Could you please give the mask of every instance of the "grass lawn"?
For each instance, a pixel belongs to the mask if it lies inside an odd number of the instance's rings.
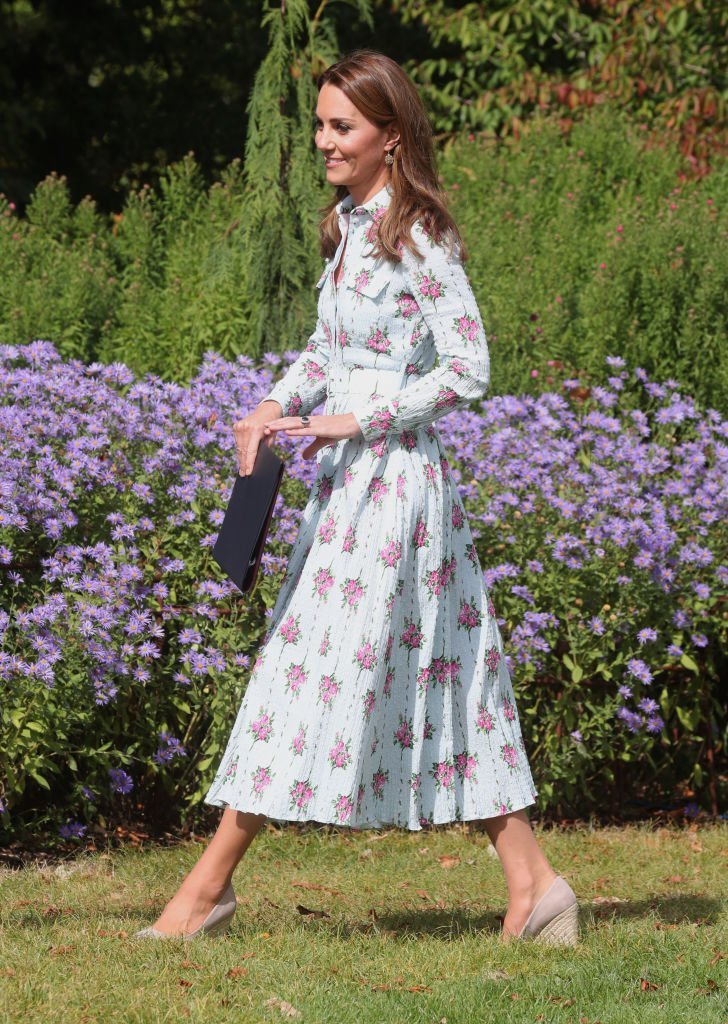
[[[459,827],[416,833],[266,827],[241,863],[234,880],[240,906],[227,937],[187,941],[134,940],[131,933],[154,919],[199,854],[201,844],[123,849],[0,874],[0,1021],[82,1024],[124,1022],[270,1022],[292,1020],[341,1024],[474,1024],[478,1022],[598,1024],[728,1024],[728,829],[717,825],[690,829],[636,827],[538,832],[555,869],[567,877],[581,902],[582,943],[575,949],[555,949],[532,943],[501,944],[498,935],[506,894],[499,864],[484,833]]]

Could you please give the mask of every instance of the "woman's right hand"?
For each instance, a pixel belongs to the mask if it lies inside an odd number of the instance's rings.
[[[247,416],[233,423],[233,431],[238,458],[239,470],[240,475],[247,476],[252,473],[259,445],[262,439],[270,448],[275,440],[275,433],[265,438],[264,433],[264,427],[267,422],[281,417],[283,411],[281,405],[276,400],[264,400]]]

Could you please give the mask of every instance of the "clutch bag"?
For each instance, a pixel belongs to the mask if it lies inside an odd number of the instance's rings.
[[[236,475],[230,499],[212,553],[215,560],[236,586],[245,594],[250,594],[254,589],[258,578],[263,551],[283,473],[284,462],[266,443],[260,442],[252,474],[248,476]]]

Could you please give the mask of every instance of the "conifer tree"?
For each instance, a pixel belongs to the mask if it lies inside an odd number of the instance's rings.
[[[319,73],[339,57],[334,27],[324,14],[337,0],[322,0],[311,16],[308,0],[268,1],[261,24],[269,31],[269,50],[257,73],[247,110],[249,118],[245,150],[245,195],[243,207],[242,243],[245,247],[249,290],[252,301],[251,346],[263,350],[300,349],[312,325],[316,301],[312,286],[320,270],[317,230],[320,208],[325,196],[325,175],[313,141],[313,120],[317,96],[316,79]],[[370,0],[338,0],[354,7],[361,18],[371,26]]]

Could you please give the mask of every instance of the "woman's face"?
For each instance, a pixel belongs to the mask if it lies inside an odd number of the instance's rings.
[[[364,117],[340,89],[326,82],[320,90],[316,107],[316,123],[315,142],[324,157],[327,177],[330,184],[346,186],[357,204],[365,202],[389,181],[389,172],[384,160],[386,149],[400,137],[392,126],[382,129]]]

